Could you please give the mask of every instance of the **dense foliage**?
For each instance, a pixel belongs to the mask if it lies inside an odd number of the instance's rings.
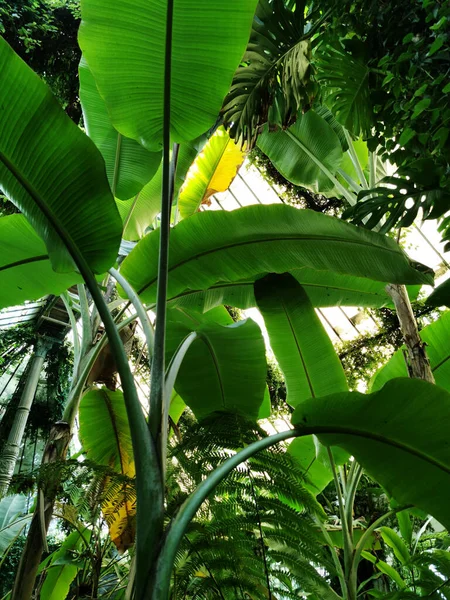
[[[400,228],[410,227],[421,210],[424,218],[444,219],[442,229],[447,238],[449,147],[448,65],[449,7],[436,0],[411,2],[255,0],[218,1],[108,0],[0,1],[0,192],[0,309],[51,295],[61,304],[53,317],[43,312],[27,326],[0,332],[0,365],[3,378],[17,384],[10,398],[2,399],[0,465],[0,591],[12,600],[83,598],[150,600],[189,599],[352,600],[450,597],[450,459],[448,437],[450,422],[450,314],[435,305],[450,305],[448,284],[421,301],[421,285],[434,285],[434,271],[404,253]],[[230,187],[246,156],[279,195],[282,203],[247,205],[231,211],[209,210],[212,197]],[[317,309],[353,305],[369,312],[378,330],[334,349]],[[39,336],[38,325],[44,321],[61,334]],[[245,311],[257,308],[265,331]]]

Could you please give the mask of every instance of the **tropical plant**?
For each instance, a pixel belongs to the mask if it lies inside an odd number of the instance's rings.
[[[433,284],[432,270],[409,259],[394,239],[323,214],[281,205],[247,207],[231,212],[197,211],[212,190],[227,188],[243,155],[220,126],[221,107],[232,138],[259,146],[285,178],[304,188],[342,197],[350,206],[381,179],[381,158],[352,136],[367,132],[370,110],[364,93],[352,109],[345,108],[355,94],[319,76],[327,106],[297,114],[308,93],[310,46],[332,13],[319,6],[307,11],[301,2],[238,0],[203,3],[150,0],[82,0],[80,83],[86,134],[65,115],[44,84],[1,39],[0,62],[5,82],[0,91],[0,187],[22,214],[2,215],[4,260],[0,270],[2,306],[61,292],[72,329],[74,353],[73,376],[62,420],[51,427],[36,482],[37,496],[11,599],[28,600],[36,587],[41,598],[64,598],[67,594],[159,600],[186,597],[312,598],[355,600],[369,582],[361,581],[361,559],[372,562],[403,590],[403,580],[372,554],[374,533],[384,521],[413,507],[449,526],[450,457],[447,444],[450,395],[442,386],[432,384],[433,375],[412,317],[399,311],[403,332],[412,327],[418,339],[408,345],[411,363],[429,367],[429,382],[396,377],[369,395],[349,391],[343,368],[313,308],[348,303],[380,307],[394,299],[397,308],[410,308],[404,285]],[[259,307],[287,390],[285,417],[291,416],[289,428],[268,436],[257,422],[270,414],[264,337],[254,320],[233,320],[223,304],[236,308]],[[371,514],[362,533],[352,511],[363,472],[385,490],[393,508],[376,518]],[[147,393],[139,394],[128,352],[137,319],[142,329],[138,361],[148,360]],[[416,566],[425,584],[447,568],[444,554],[435,551],[432,560],[422,552]],[[46,535],[54,512],[66,523],[66,538],[55,552],[46,556]],[[82,463],[67,461],[68,447],[79,414]],[[390,529],[380,533],[397,560],[410,561]],[[255,93],[273,82],[274,88],[266,96]],[[435,341],[437,355],[445,356],[446,346]],[[333,500],[326,502],[328,484],[334,485]],[[399,527],[407,531],[406,519],[399,516]],[[77,283],[77,295],[63,293]],[[125,566],[116,553],[126,552]],[[242,98],[235,82],[246,89]]]

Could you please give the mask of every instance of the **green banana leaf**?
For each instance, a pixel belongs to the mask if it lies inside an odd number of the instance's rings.
[[[191,313],[189,317],[183,316],[177,321],[174,315],[169,316],[166,340],[166,359],[167,365],[184,338],[192,331],[196,331],[198,338],[191,345],[181,365],[175,384],[176,391],[191,409],[199,421],[215,411],[236,412],[255,420],[260,417],[260,410],[263,405],[265,398],[267,368],[264,341],[258,325],[250,319],[226,325],[216,323],[210,318],[205,321],[203,315]],[[218,309],[206,314],[207,318]]]
[[[79,65],[80,97],[83,114],[84,122],[88,136],[92,139],[100,151],[105,161],[108,178],[113,195],[120,200],[127,200],[139,193],[146,184],[152,179],[159,167],[161,160],[161,152],[149,152],[135,140],[123,136],[114,129],[104,101],[100,95],[96,86],[95,81],[84,58],[83,57]]]
[[[84,0],[81,5],[82,19],[79,36],[80,45],[94,76],[101,95],[105,100],[114,125],[119,132],[126,136],[137,140],[150,150],[160,150],[162,142],[167,1],[163,0]],[[191,0],[179,0],[174,3],[171,72],[171,133],[175,142],[194,140],[215,124],[224,98],[229,89],[235,71],[244,53],[249,36],[257,0],[231,0],[225,3],[219,0],[208,0],[199,11],[198,3]]]
[[[0,218],[0,308],[21,304],[26,300],[36,300],[48,294],[59,295],[73,285],[82,281],[82,277],[77,273],[58,273],[53,270],[50,261],[44,242],[36,233],[23,215],[15,214]]]
[[[272,349],[285,378],[287,390],[287,402],[295,408],[304,400],[329,394],[347,391],[348,387],[342,366],[331,342],[305,292],[296,280],[288,274],[282,275],[269,275],[255,283],[255,294],[258,307],[264,319]],[[327,454],[314,436],[307,436],[293,441],[289,446],[288,451],[297,461],[307,478],[306,487],[316,495],[326,487],[333,477]],[[348,458],[348,454],[337,448],[335,459],[338,464],[343,464]]]
[[[342,146],[338,136],[325,119],[310,109],[306,114],[299,116],[295,124],[283,131],[271,132],[266,128],[258,139],[257,145],[270,159],[273,164],[284,177],[296,185],[303,186],[316,192],[328,192],[333,190],[334,184],[326,174],[319,168],[318,163],[322,164],[334,175],[341,166],[343,158]]]
[[[189,290],[205,290],[220,282],[234,283],[244,280],[251,281],[266,273],[281,273],[302,267],[308,267],[326,273],[330,271],[380,281],[415,284],[432,282],[430,270],[409,260],[398,245],[391,239],[322,214],[283,205],[254,205],[230,212],[208,211],[196,214],[180,223],[172,229],[169,262],[168,298],[172,298]],[[140,241],[123,263],[121,271],[146,303],[155,303],[160,230],[152,232]]]
[[[263,317],[268,333],[271,347],[285,378],[287,390],[287,401],[294,409],[305,399],[322,396],[349,390],[342,366],[331,342],[306,294],[298,282],[289,274],[284,275],[269,275],[255,283],[255,294],[257,305]]]
[[[450,392],[450,348],[449,344],[450,334],[450,311],[443,314],[434,322],[422,329],[420,333],[421,338],[426,345],[426,350],[432,371],[435,378],[436,384]],[[387,363],[374,375],[370,387],[371,391],[377,391],[388,381],[395,378],[408,376],[408,372],[403,352],[403,348],[399,348],[393,355]]]
[[[25,496],[21,495],[5,496],[0,502],[0,563],[9,550],[11,546],[31,519],[31,515],[24,515],[26,511],[27,500]]]
[[[412,504],[434,516],[447,528],[450,524],[450,446],[448,442],[448,433],[450,425],[450,394],[440,387],[418,380],[400,378],[390,381],[378,392],[368,395],[355,392],[329,395],[323,398],[304,401],[293,414],[292,421],[297,430],[316,434],[323,444],[340,447],[352,454],[368,473],[385,488],[388,494],[401,504]]]
[[[53,268],[59,272],[69,272],[74,270],[74,263],[65,246],[69,239],[82,255],[94,272],[102,273],[112,266],[117,256],[122,230],[121,221],[108,184],[103,158],[91,140],[66,115],[42,80],[18,57],[4,40],[0,37],[0,71],[3,75],[0,96],[0,187],[8,198],[17,205],[46,244]]]

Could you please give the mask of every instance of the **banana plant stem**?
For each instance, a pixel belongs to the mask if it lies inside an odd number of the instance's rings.
[[[149,353],[150,363],[150,369],[151,367],[151,358],[153,354],[154,340],[154,332],[152,324],[145,308],[138,295],[128,281],[115,268],[111,268],[109,272],[123,288],[131,302],[141,323]]]

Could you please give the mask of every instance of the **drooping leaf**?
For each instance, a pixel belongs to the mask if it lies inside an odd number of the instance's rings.
[[[163,124],[166,21],[167,3],[163,0],[83,0],[82,5],[82,20],[79,37],[81,47],[94,76],[101,95],[105,100],[115,128],[124,135],[137,140],[150,150],[161,149]],[[175,142],[185,142],[196,138],[211,128],[216,121],[223,99],[229,88],[232,78],[246,47],[257,0],[232,0],[225,4],[218,0],[209,0],[200,6],[191,0],[180,0],[174,3],[171,74],[172,87],[171,104],[171,133]]]
[[[149,227],[160,212],[161,208],[162,180],[162,164],[153,178],[137,195],[137,196],[126,201],[117,203],[119,211],[123,221],[126,225],[123,235],[124,239],[132,241],[136,241],[143,237],[148,226]],[[175,179],[174,198],[174,202],[176,202],[178,193],[185,180],[186,175],[194,160],[206,141],[206,136],[202,137],[190,143],[185,143],[180,145]]]
[[[355,136],[363,135],[365,137],[369,136],[373,120],[373,114],[369,86],[369,69],[367,63],[364,59],[362,45],[353,40],[347,40],[347,47],[320,44],[315,53],[315,63],[317,67],[317,79],[322,85],[322,91],[325,103],[330,109],[340,123]]]
[[[304,115],[299,116],[295,124],[283,131],[271,132],[266,128],[258,139],[257,145],[270,159],[273,164],[284,177],[296,185],[307,187],[318,193],[332,190],[334,185],[328,176],[324,174],[316,163],[321,162],[334,176],[341,165],[343,154],[342,147],[337,135],[327,121],[311,110]]]
[[[450,338],[450,312],[446,312],[435,321],[421,330],[420,333],[421,338],[426,345],[426,351],[435,380],[437,385],[450,392],[450,349],[448,341]],[[403,352],[403,348],[399,348],[390,359],[375,375],[371,384],[371,391],[377,391],[388,381],[395,378],[408,376],[408,372]]]
[[[342,366],[331,342],[305,292],[299,284],[291,275],[269,275],[255,282],[255,295],[258,307],[264,319],[273,352],[284,375],[287,389],[287,402],[295,408],[305,399],[346,391],[348,387]],[[292,456],[296,457],[308,480],[311,491],[316,495],[332,480],[333,476],[327,456],[319,458],[320,445],[313,435],[291,442],[288,450]],[[342,464],[349,456],[338,449],[338,464]]]
[[[25,516],[27,501],[26,497],[21,495],[5,496],[0,502],[0,561],[27,524],[30,520],[31,516]]]
[[[355,392],[334,395],[305,401],[295,410],[292,420],[297,429],[315,433],[323,444],[341,447],[354,456],[367,472],[386,489],[387,493],[401,504],[412,504],[426,511],[447,527],[450,522],[450,510],[448,500],[450,492],[450,447],[448,443],[448,429],[450,425],[450,394],[438,386],[419,380],[402,378],[390,381],[378,392],[368,395]]]
[[[401,589],[405,588],[406,584],[396,569],[384,561],[366,551],[362,551],[361,556],[375,565],[378,570],[392,579],[399,587]]]
[[[217,283],[235,283],[239,281],[256,279],[267,273],[282,273],[305,266],[320,271],[329,271],[381,281],[403,283],[424,283],[432,281],[426,268],[410,262],[397,244],[391,239],[312,211],[300,210],[284,205],[256,205],[229,212],[219,211],[203,211],[181,222],[171,231],[171,249],[169,259],[168,297],[172,298],[189,290],[205,290]],[[141,240],[123,263],[121,271],[147,304],[155,301],[159,244],[159,230],[151,233]]]
[[[181,216],[185,218],[197,212],[201,204],[208,203],[210,196],[216,193],[226,191],[232,182],[244,159],[244,154],[221,126],[210,139],[205,147],[192,166],[187,175],[186,180],[180,191],[178,205]]]
[[[114,196],[121,200],[127,200],[139,193],[155,174],[161,161],[161,153],[148,151],[136,141],[122,135],[114,129],[104,101],[100,95],[96,86],[95,81],[84,58],[79,65],[80,99],[83,111],[83,116],[87,134],[94,142],[100,151],[105,161],[108,178]]]
[[[305,399],[346,391],[348,387],[342,366],[330,340],[305,292],[301,286],[291,275],[269,275],[255,282],[255,294],[257,305],[263,317],[268,333],[271,347],[285,378],[287,390],[287,401],[294,409]]]
[[[73,285],[82,281],[81,276],[77,273],[58,273],[53,270],[50,261],[44,242],[36,233],[23,215],[15,214],[0,218],[0,308],[21,304],[24,300],[35,300],[49,294],[59,295]]]
[[[308,88],[311,49],[307,34],[305,36],[304,2],[299,3],[299,10],[295,12],[283,2],[271,2],[267,0],[260,0],[257,7],[249,43],[241,63],[236,72],[229,92],[224,101],[222,110],[225,125],[230,127],[230,136],[242,145],[246,143],[249,149],[254,145],[260,127],[268,122],[280,126],[291,125],[302,105],[308,106],[311,92]]]
[[[191,331],[197,331],[198,338],[191,345],[181,365],[175,385],[176,390],[198,418],[201,419],[216,411],[234,411],[254,420],[258,418],[260,408],[263,403],[266,386],[265,382],[267,370],[264,341],[258,325],[250,319],[225,326],[210,321],[206,323],[200,314],[194,322],[195,315],[191,313],[189,321],[184,318],[177,322],[173,317],[167,326],[167,364],[182,341]]]
[[[79,412],[80,422],[80,429],[79,433],[83,448],[88,458],[98,464],[107,466],[130,479],[135,478],[135,469],[130,432],[124,400],[122,391],[113,392],[104,388],[89,391],[82,399]],[[105,497],[102,502],[102,509],[109,527],[110,536],[120,553],[133,546],[135,535],[135,520],[136,508],[134,499],[129,483],[124,479],[124,483],[120,490],[112,497]]]
[[[398,169],[397,176],[388,176],[382,179],[379,186],[371,190],[364,190],[359,193],[357,204],[347,210],[344,216],[350,218],[355,223],[371,228],[380,224],[380,232],[385,233],[395,226],[400,227],[409,227],[413,222],[421,209],[423,219],[433,219],[442,216],[448,209],[450,202],[450,192],[440,185],[440,173],[434,166],[430,159],[422,159],[406,167]]]
[[[102,157],[92,141],[78,128],[64,112],[41,79],[17,56],[5,41],[0,38],[0,69],[2,76],[0,95],[0,188],[20,209],[46,244],[53,267],[60,272],[74,271],[74,264],[60,236],[69,237],[95,272],[101,273],[111,267],[117,256],[122,229],[119,215],[111,194]]]

